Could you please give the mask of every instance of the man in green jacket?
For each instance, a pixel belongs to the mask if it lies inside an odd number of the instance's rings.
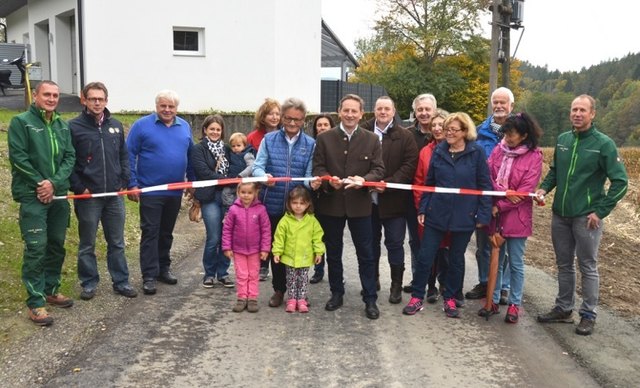
[[[69,307],[73,305],[73,300],[59,293],[62,266],[65,255],[64,243],[70,215],[69,203],[65,200],[53,200],[54,195],[66,195],[69,188],[69,177],[75,162],[75,155],[68,126],[60,117],[56,111],[59,99],[59,89],[56,83],[49,81],[41,81],[33,93],[33,103],[27,111],[12,118],[8,132],[9,159],[11,164],[12,180],[11,186],[13,199],[20,204],[19,221],[22,237],[25,243],[23,256],[22,279],[28,294],[27,302],[29,318],[38,325],[49,325],[54,321],[45,308],[45,303],[60,307]]]
[[[576,275],[574,257],[577,256],[582,278],[582,291],[583,301],[579,311],[581,320],[575,331],[580,335],[591,335],[596,319],[596,310],[599,294],[599,276],[597,266],[597,256],[603,228],[603,220],[623,197],[627,191],[628,177],[615,145],[611,139],[596,129],[592,122],[596,113],[594,99],[588,95],[581,95],[573,100],[570,112],[570,119],[573,129],[558,136],[557,142],[550,170],[536,194],[542,196],[557,187],[553,203],[552,238],[558,269],[558,278],[559,288],[554,307],[550,312],[537,316],[538,322],[573,322],[572,313],[575,303]],[[610,184],[609,189],[605,192],[605,183],[608,178]]]

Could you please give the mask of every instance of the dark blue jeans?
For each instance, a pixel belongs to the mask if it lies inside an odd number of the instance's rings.
[[[125,215],[124,197],[105,197],[103,198],[93,198],[74,201],[74,208],[78,223],[79,240],[78,253],[78,277],[83,288],[95,288],[99,281],[99,276],[95,251],[96,236],[99,222],[101,223],[107,245],[107,267],[112,279],[113,287],[116,288],[129,284],[129,273],[125,253],[124,233]]]
[[[417,211],[412,201],[410,201],[407,207],[406,220],[407,228],[409,235],[409,245],[411,252],[411,270],[413,275],[415,269],[415,261],[417,256],[420,249],[420,237],[418,232]]]
[[[390,265],[399,266],[404,264],[404,244],[406,229],[406,221],[405,217],[395,217],[382,219],[379,217],[378,206],[374,204],[372,207],[372,218],[373,250],[373,255],[376,266],[376,278],[379,278],[379,264],[381,253],[382,230],[384,226],[384,243],[388,253],[388,261]]]
[[[333,294],[343,295],[345,291],[343,280],[343,266],[342,262],[343,246],[343,236],[345,224],[348,223],[358,262],[360,280],[363,292],[363,299],[364,303],[377,301],[375,269],[375,263],[373,259],[372,248],[371,216],[350,218],[346,217],[335,217],[323,215],[316,215],[323,228],[325,235],[326,255],[328,270],[330,289]]]
[[[140,253],[140,264],[143,280],[154,279],[162,272],[167,271],[171,264],[170,254],[173,238],[173,231],[181,205],[181,196],[148,196],[141,196],[139,209],[141,230]]]
[[[427,282],[441,242],[447,231],[442,231],[429,226],[425,225],[423,237],[420,250],[416,262],[416,270],[413,277],[412,286],[413,287],[412,296],[422,300],[425,296]],[[464,259],[465,252],[473,231],[463,232],[451,232],[451,244],[449,248],[449,263],[444,280],[445,284],[445,291],[443,297],[445,299],[453,298],[457,290],[461,289],[464,273],[465,257]]]

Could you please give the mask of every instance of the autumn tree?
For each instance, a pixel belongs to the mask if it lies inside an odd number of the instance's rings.
[[[361,66],[355,70],[355,81],[382,85],[395,101],[401,115],[405,116],[410,112],[412,99],[420,93],[430,92],[434,94],[443,108],[468,111],[475,117],[477,112],[485,112],[488,81],[489,42],[480,36],[480,14],[488,9],[491,0],[472,1],[468,0],[377,0],[378,9],[374,37],[356,42],[356,54]],[[487,85],[483,87],[482,77]]]

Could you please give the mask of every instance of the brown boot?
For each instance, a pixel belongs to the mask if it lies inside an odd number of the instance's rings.
[[[255,313],[259,311],[258,303],[257,299],[248,299],[247,306],[247,308],[248,312],[253,313]]]
[[[237,299],[236,303],[232,310],[233,312],[237,312],[238,313],[243,311],[247,306],[247,304],[248,304],[246,299]]]
[[[269,301],[269,306],[272,307],[277,307],[281,306],[283,302],[284,294],[282,291],[275,291]]]
[[[50,326],[53,322],[53,318],[48,314],[47,310],[43,307],[39,307],[35,308],[28,308],[28,313],[29,319],[37,325],[42,326]]]
[[[74,302],[71,298],[67,297],[62,294],[58,293],[59,294],[51,295],[47,295],[46,298],[46,302],[51,305],[53,305],[57,307],[66,308],[73,306]]]

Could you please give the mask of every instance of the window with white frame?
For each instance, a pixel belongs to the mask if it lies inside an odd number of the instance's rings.
[[[204,55],[204,28],[178,27],[173,27],[173,47],[174,55],[187,55],[200,56]]]

